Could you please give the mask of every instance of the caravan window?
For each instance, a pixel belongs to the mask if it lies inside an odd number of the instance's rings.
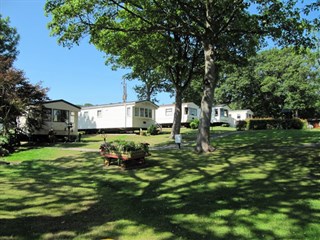
[[[74,123],[75,121],[75,112],[70,112],[70,122]]]
[[[187,116],[188,112],[188,107],[185,107],[185,113]]]
[[[135,112],[135,116],[137,116],[138,118],[139,114],[139,108],[135,107],[134,106]]]
[[[173,109],[172,108],[169,108],[165,109],[165,116],[172,116]]]
[[[140,117],[144,117],[144,108],[140,108]]]
[[[197,109],[193,108],[189,108],[189,115],[193,116],[197,116]]]
[[[54,109],[53,112],[53,121],[56,122],[64,122],[68,121],[69,111],[65,110]]]
[[[100,118],[102,117],[102,110],[97,110],[97,117]]]
[[[135,107],[135,116],[140,117],[138,116],[145,118],[152,118],[152,109],[146,108],[139,108]]]
[[[218,109],[214,109],[215,116],[218,116]]]
[[[52,119],[52,109],[46,108],[44,108],[43,111],[44,115],[42,116],[44,116],[44,120],[47,121],[51,121]]]
[[[221,108],[220,111],[220,112],[221,115],[219,116],[228,117],[228,110],[226,109]]]

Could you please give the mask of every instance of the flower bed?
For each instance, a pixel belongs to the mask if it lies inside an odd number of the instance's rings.
[[[117,140],[119,141],[107,142],[105,143],[100,146],[100,155],[103,156],[105,165],[108,166],[113,162],[117,161],[117,164],[125,167],[129,164],[129,160],[132,164],[133,160],[135,164],[144,164],[145,162],[145,157],[150,155],[149,152],[148,145],[150,144],[144,143],[139,143],[137,144],[131,141],[121,141]]]

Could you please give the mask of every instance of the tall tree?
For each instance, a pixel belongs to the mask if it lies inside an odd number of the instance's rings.
[[[188,89],[187,88],[183,96],[183,101],[186,102],[193,102],[199,106],[201,105],[202,91],[203,93],[202,86],[203,73],[201,73],[193,78]]]
[[[2,135],[7,135],[9,130],[17,128],[17,118],[22,115],[27,113],[29,107],[36,103],[47,99],[46,93],[46,89],[42,88],[40,84],[32,85],[25,77],[23,72],[14,68],[13,63],[17,56],[18,52],[17,47],[19,36],[14,28],[11,28],[9,19],[4,19],[0,18],[0,26],[1,24],[0,33],[0,122],[3,126]],[[35,116],[29,120],[34,120]]]
[[[178,0],[170,0],[166,1],[160,0],[145,1],[135,0],[108,0],[104,1],[96,0],[48,0],[45,9],[48,14],[52,14],[52,20],[49,25],[52,34],[59,37],[59,42],[67,45],[71,43],[78,43],[81,38],[89,33],[91,42],[95,42],[95,36],[100,32],[111,35],[117,32],[138,32],[142,35],[169,31],[184,36],[192,37],[201,43],[204,55],[204,76],[202,84],[203,90],[201,105],[201,113],[199,129],[197,140],[197,151],[204,152],[214,150],[210,143],[210,123],[214,89],[217,86],[220,66],[223,61],[227,62],[244,59],[254,53],[259,43],[267,36],[280,45],[306,45],[311,44],[311,39],[307,33],[312,27],[312,22],[302,18],[301,13],[302,9],[298,7],[296,0],[281,1],[277,0],[195,0],[190,1]],[[145,24],[129,25],[125,24],[128,17],[135,22]],[[310,6],[307,10],[313,10]],[[122,47],[126,48],[126,42]]]
[[[113,64],[113,68],[122,67],[130,67],[133,71],[127,76],[138,78],[143,81],[144,85],[143,93],[147,98],[156,91],[166,90],[172,92],[175,98],[175,109],[171,134],[172,139],[175,135],[180,133],[182,108],[182,100],[183,94],[188,87],[194,75],[199,72],[199,62],[203,60],[201,59],[202,52],[201,45],[197,40],[190,36],[181,35],[175,31],[166,30],[168,31],[150,33],[146,35],[134,32],[116,32],[111,35],[107,32],[101,31],[96,33],[91,40],[99,50],[103,51],[109,54],[107,62]],[[121,26],[131,28],[139,26],[140,28],[147,27],[145,22],[136,22],[130,13],[125,15],[127,15]],[[119,43],[126,43],[125,48]],[[116,40],[117,44],[109,44],[115,42]]]
[[[132,71],[131,75],[139,78],[143,80],[147,96],[153,91],[169,90],[175,96],[175,109],[171,134],[171,138],[180,133],[182,108],[182,100],[183,94],[188,87],[194,75],[199,71],[198,67],[201,54],[201,46],[198,40],[190,36],[182,35],[177,32],[168,29],[165,31],[159,31],[143,34],[136,32],[127,31],[123,32],[120,31],[111,33],[103,31],[98,32],[93,36],[92,41],[100,50],[109,53],[110,56],[107,62],[124,67],[131,67]],[[130,13],[124,11],[122,16],[123,20],[118,27],[130,29],[139,27],[141,29],[148,28],[149,24],[138,19]],[[121,43],[126,43],[125,49],[122,44],[110,44],[115,40]]]
[[[2,18],[2,16],[0,13],[0,55],[3,59],[6,58],[15,59],[19,53],[17,49],[17,45],[19,40],[19,36],[16,29],[10,26],[10,23],[9,18]]]
[[[125,75],[125,78],[129,80],[134,80],[136,79],[143,83],[141,84],[143,85],[137,85],[133,88],[137,94],[139,100],[146,100],[151,101],[157,103],[158,101],[156,97],[156,94],[162,91],[170,91],[169,86],[168,88],[169,85],[165,79],[162,79],[162,76],[154,70],[152,69],[145,69],[147,70],[143,70],[138,73],[136,72],[132,72]]]
[[[248,66],[240,68],[234,66],[230,66],[222,81],[220,86],[216,89],[216,99],[221,102],[234,104],[240,108],[249,108],[253,110],[256,116],[265,117],[280,117],[282,109],[292,109],[299,117],[308,117],[307,113],[315,112],[317,102],[320,100],[320,72],[317,61],[317,53],[309,50],[298,53],[295,52],[293,48],[286,48],[282,49],[272,49],[261,52],[257,56],[250,59]]]

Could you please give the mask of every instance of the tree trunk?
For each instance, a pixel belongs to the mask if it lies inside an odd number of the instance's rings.
[[[212,106],[214,91],[218,79],[217,76],[216,65],[214,61],[214,52],[213,45],[209,43],[210,39],[208,39],[203,42],[204,47],[205,69],[205,73],[203,82],[203,86],[204,90],[201,102],[201,111],[198,134],[197,137],[196,152],[207,152],[214,151],[214,148],[210,144],[210,128],[211,118]]]
[[[173,122],[171,133],[171,138],[175,138],[173,137],[177,134],[180,134],[181,123],[182,109],[182,93],[181,89],[176,88],[175,103],[175,108]]]

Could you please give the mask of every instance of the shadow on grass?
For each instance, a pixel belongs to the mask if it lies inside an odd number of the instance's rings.
[[[315,148],[291,149],[279,149],[263,152],[253,146],[222,149],[210,154],[199,155],[185,150],[154,151],[148,161],[148,168],[124,171],[116,167],[102,169],[102,160],[94,153],[84,153],[51,161],[26,162],[16,167],[1,167],[7,171],[0,174],[0,179],[6,179],[1,191],[14,192],[5,199],[1,198],[0,236],[21,239],[71,239],[77,237],[88,239],[112,238],[117,239],[246,239],[315,239],[320,233],[318,224],[320,220],[319,186],[319,150]],[[15,191],[24,195],[14,196]]]

